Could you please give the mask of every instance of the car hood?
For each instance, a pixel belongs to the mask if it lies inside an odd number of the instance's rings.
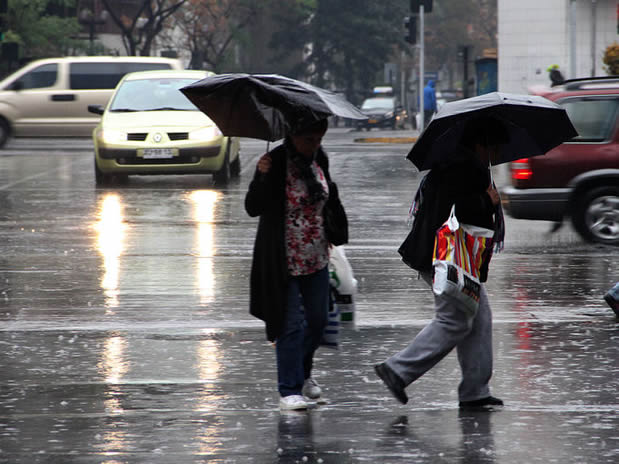
[[[213,121],[200,111],[152,111],[130,112],[110,112],[106,112],[101,121],[101,126],[127,129],[139,127],[147,127],[151,128],[156,127],[181,128],[187,131],[198,128],[214,125]]]

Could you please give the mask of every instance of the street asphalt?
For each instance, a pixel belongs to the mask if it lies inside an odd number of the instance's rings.
[[[351,223],[351,243],[344,248],[360,286],[355,297],[356,324],[341,327],[339,350],[323,347],[316,353],[315,378],[322,386],[327,403],[302,412],[279,412],[274,349],[266,340],[262,323],[249,315],[247,283],[256,222],[243,211],[242,200],[255,165],[267,143],[244,141],[242,178],[221,189],[202,177],[140,178],[102,190],[94,187],[90,141],[14,140],[0,155],[0,239],[3,244],[0,280],[0,464],[357,463],[613,464],[619,462],[619,392],[618,320],[601,297],[617,278],[618,249],[584,243],[567,224],[551,236],[550,225],[507,219],[506,251],[494,257],[487,287],[494,316],[495,361],[491,392],[505,401],[505,406],[489,412],[459,411],[457,393],[460,372],[454,352],[407,389],[409,404],[399,405],[375,374],[372,366],[404,347],[433,316],[432,293],[401,261],[396,251],[406,232],[405,216],[419,177],[404,157],[411,143],[392,139],[416,137],[415,131],[354,132],[342,127],[330,130],[325,141]],[[391,141],[354,141],[369,136]],[[496,171],[503,182],[505,170]]]

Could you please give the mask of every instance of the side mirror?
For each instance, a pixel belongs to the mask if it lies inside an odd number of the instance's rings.
[[[22,81],[18,80],[9,85],[9,89],[11,90],[18,91],[22,90],[24,87],[24,85]]]
[[[88,110],[91,114],[92,113],[100,115],[103,115],[104,111],[104,107],[101,105],[88,105]]]

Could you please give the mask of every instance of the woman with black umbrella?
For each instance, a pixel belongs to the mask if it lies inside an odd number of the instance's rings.
[[[503,405],[502,401],[490,394],[489,382],[493,371],[492,334],[492,318],[487,294],[483,284],[487,279],[490,257],[481,266],[480,277],[481,285],[479,306],[476,312],[467,311],[459,301],[445,295],[435,295],[435,317],[413,340],[409,345],[383,362],[375,366],[375,371],[398,401],[405,404],[408,400],[405,388],[423,375],[456,347],[462,376],[458,391],[460,409],[481,408]],[[508,142],[508,134],[503,124],[491,117],[470,118],[465,125],[457,152],[453,154],[451,160],[433,168],[427,181],[432,183],[432,189],[424,200],[427,213],[422,226],[429,230],[423,235],[431,241],[427,243],[409,243],[413,247],[431,248],[434,244],[433,236],[448,217],[453,205],[459,222],[494,230],[493,242],[500,248],[504,238],[504,225],[499,195],[492,181],[489,168],[499,153],[499,146]],[[430,254],[423,254],[429,258],[420,267],[421,277],[431,285],[432,279],[432,263]],[[400,249],[403,257],[415,251]]]
[[[319,346],[328,318],[329,296],[329,245],[337,241],[328,235],[325,220],[325,207],[339,212],[338,221],[348,228],[336,187],[329,176],[328,159],[320,144],[328,126],[327,119],[299,126],[286,138],[283,144],[261,157],[245,199],[245,209],[251,217],[260,216],[254,249],[250,281],[250,313],[266,323],[267,339],[275,342],[281,410],[307,409],[309,400],[320,401],[321,389],[311,376],[314,352]]]

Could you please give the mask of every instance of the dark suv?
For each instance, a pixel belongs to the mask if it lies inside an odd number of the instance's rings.
[[[520,159],[510,164],[512,185],[502,190],[509,214],[515,218],[561,222],[563,218],[569,216],[575,228],[586,241],[619,245],[619,77],[605,78],[574,79],[540,94],[564,107],[579,135],[568,142],[564,143],[542,156]]]

